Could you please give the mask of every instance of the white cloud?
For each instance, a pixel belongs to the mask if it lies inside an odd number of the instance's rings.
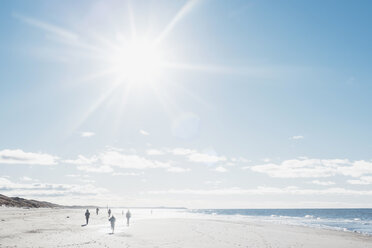
[[[29,177],[25,176],[18,178],[22,181],[26,181],[30,182],[33,181],[37,181]]]
[[[96,180],[88,179],[80,179],[78,180],[84,183],[94,183],[95,181]]]
[[[300,135],[295,135],[297,136],[292,136],[291,139],[293,140],[297,140],[304,139],[304,136]]]
[[[231,161],[228,161],[224,164],[227,166],[235,166],[237,164],[243,164],[251,162],[251,160],[249,160],[243,157],[237,157],[239,158],[233,157],[229,159]]]
[[[149,155],[164,155],[164,152],[160,150],[156,149],[149,149],[145,152]]]
[[[95,166],[97,165],[80,165],[76,167],[78,170],[83,171],[89,173],[109,173],[113,172],[113,171],[112,167],[105,165]]]
[[[88,175],[82,175],[74,174],[65,175],[68,177],[74,178],[79,181],[85,183],[94,183],[95,181],[96,180],[90,179],[89,180],[90,176]]]
[[[235,162],[247,163],[252,162],[252,161],[243,157],[240,157],[235,159],[237,161]]]
[[[141,129],[140,131],[139,129],[139,133],[142,135],[146,136],[151,135],[146,131]]]
[[[191,169],[189,168],[175,167],[171,167],[167,169],[168,172],[179,173],[189,172]]]
[[[7,149],[0,151],[0,164],[22,164],[43,165],[53,165],[57,164],[58,157],[48,154],[44,153],[40,153],[24,152],[23,150],[19,149],[12,150],[8,149]]]
[[[219,162],[226,161],[226,157],[222,156],[218,156],[213,154],[209,154],[196,152],[188,155],[188,159],[193,162],[210,163],[214,163]]]
[[[116,167],[130,169],[137,169],[162,168],[169,168],[172,164],[169,162],[164,162],[156,160],[153,160],[142,157],[135,154],[126,154],[124,151],[116,149],[110,149],[97,155],[90,157],[86,157],[80,154],[77,159],[67,160],[63,162],[78,165],[76,169],[87,172],[104,173],[111,173],[115,170],[112,168]]]
[[[355,161],[349,166],[345,166],[337,168],[337,172],[343,175],[347,176],[358,177],[369,174],[372,174],[372,162],[368,161],[360,160],[359,161]]]
[[[227,169],[221,166],[218,167],[214,169],[214,170],[218,172],[225,173],[223,172],[227,172]]]
[[[341,168],[346,165],[350,164],[349,160],[335,159],[289,159],[291,160],[286,160],[279,164],[270,163],[262,165],[258,165],[246,167],[254,171],[264,173],[272,177],[290,178],[309,177],[328,177],[333,176],[341,172]]]
[[[91,158],[88,158],[82,155],[78,155],[78,158],[74,160],[64,160],[63,162],[71,164],[80,165],[89,165],[94,163],[99,160],[98,159],[96,156],[92,156]]]
[[[153,191],[147,191],[146,194],[165,195],[171,194],[186,195],[276,195],[280,194],[287,195],[350,195],[354,196],[356,195],[365,196],[363,195],[372,196],[372,190],[363,191],[357,190],[351,190],[343,188],[330,188],[317,190],[311,189],[302,189],[292,186],[283,188],[267,187],[259,187],[251,189],[243,189],[236,187],[232,188],[214,189],[207,190],[201,189],[186,189],[174,190],[176,189]]]
[[[175,149],[170,149],[169,152],[170,152],[174,155],[188,155],[194,153],[196,153],[196,151],[191,149],[181,148],[173,148]]]
[[[210,164],[219,162],[223,162],[227,161],[226,165],[232,166],[235,164],[231,162],[245,162],[249,161],[242,157],[238,158],[234,158],[230,159],[232,161],[228,161],[228,158],[224,156],[218,156],[213,150],[204,152],[200,152],[194,149],[182,148],[174,148],[172,149],[164,149],[160,152],[166,152],[176,156],[183,156],[189,161],[197,163],[205,163]],[[158,151],[157,151],[153,153],[158,153]]]
[[[245,167],[246,169],[250,169],[254,171],[267,174],[271,177],[286,178],[300,178],[329,177],[337,175],[342,175],[347,176],[358,177],[369,174],[372,174],[372,162],[362,160],[358,161],[351,162],[346,159],[310,159],[293,159],[284,161],[279,164],[271,163],[260,165]]]
[[[326,186],[333,185],[336,183],[332,181],[325,181],[313,180],[311,183],[318,185]]]
[[[8,196],[34,197],[42,197],[55,196],[53,197],[71,196],[96,195],[105,193],[108,191],[102,188],[98,188],[90,184],[83,185],[65,184],[60,184],[38,183],[15,183],[5,178],[0,178],[0,191]]]
[[[156,160],[152,160],[141,157],[137,155],[131,155],[125,154],[115,151],[107,151],[99,155],[100,160],[102,164],[115,167],[126,168],[137,169],[160,168],[167,168],[171,166],[169,162],[161,162]]]
[[[350,184],[364,185],[368,185],[372,184],[372,176],[363,176],[358,180],[348,180],[347,182]]]
[[[76,178],[80,177],[80,175],[76,174],[69,174],[65,176],[67,177]]]
[[[207,181],[203,182],[207,185],[210,185],[215,186],[219,185],[223,182],[219,180],[215,180],[217,181]]]
[[[87,175],[73,174],[70,174],[66,175],[67,177],[76,178],[88,178],[91,176]]]
[[[94,136],[96,134],[94,132],[90,132],[86,131],[87,132],[83,132],[81,133],[81,137],[85,137],[86,138]]]
[[[304,156],[300,156],[297,158],[304,160],[308,159],[308,157]]]
[[[143,172],[139,173],[131,172],[115,172],[111,174],[114,176],[140,176],[145,174]]]

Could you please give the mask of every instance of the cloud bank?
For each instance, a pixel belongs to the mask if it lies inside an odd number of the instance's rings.
[[[10,149],[0,150],[0,164],[19,164],[40,165],[53,165],[57,164],[58,157],[48,154],[44,153],[40,153],[24,152],[23,150],[19,149],[12,150]]]
[[[243,168],[248,169],[253,171],[266,174],[271,177],[278,178],[323,178],[330,177],[338,175],[356,177],[360,177],[365,175],[372,174],[372,162],[363,160],[354,161],[350,161],[347,159],[313,159],[305,158],[301,159],[292,159],[283,161],[280,163],[270,163],[259,165],[252,166]]]

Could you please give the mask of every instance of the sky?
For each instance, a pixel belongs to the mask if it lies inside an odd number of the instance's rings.
[[[139,206],[173,206],[193,208],[287,208],[372,207],[372,134],[370,130],[372,119],[371,49],[372,37],[370,12],[372,5],[371,1],[268,1],[214,1],[210,0],[164,1],[0,1],[0,194],[50,201],[64,205]]]

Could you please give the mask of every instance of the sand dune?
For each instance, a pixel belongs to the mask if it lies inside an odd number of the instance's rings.
[[[340,248],[344,247],[363,248],[372,247],[372,237],[351,233],[275,224],[261,222],[228,220],[222,217],[210,218],[195,218],[157,216],[133,218],[130,228],[126,226],[120,210],[112,210],[117,220],[115,234],[111,234],[106,212],[102,210],[98,217],[92,209],[90,222],[88,226],[81,226],[85,223],[84,210],[70,209],[32,209],[0,208],[1,219],[0,224],[0,247],[123,247],[127,248],[131,247],[146,248],[144,247],[163,248],[170,247],[189,248],[198,247],[202,248],[243,247],[261,248],[268,247],[276,248],[287,247],[315,247]],[[136,216],[135,210],[132,215]]]
[[[4,195],[0,194],[0,206],[5,205],[5,206],[18,207],[37,208],[47,208],[62,207],[62,206],[48,202],[43,201],[31,200],[18,197],[8,197]]]

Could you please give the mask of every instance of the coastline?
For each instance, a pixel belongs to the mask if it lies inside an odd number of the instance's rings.
[[[372,236],[349,232],[321,229],[316,228],[264,222],[260,221],[231,219],[214,216],[210,218],[196,216],[189,218],[182,215],[168,217],[164,214],[137,218],[135,211],[130,226],[126,226],[120,209],[112,209],[117,219],[116,223],[115,234],[111,235],[106,211],[103,208],[98,216],[93,211],[89,225],[83,227],[84,221],[84,209],[33,209],[11,208],[0,208],[0,247],[141,247],[199,247],[203,248],[216,247],[312,247],[325,247],[329,248],[344,247],[352,247],[359,248],[372,247]]]

